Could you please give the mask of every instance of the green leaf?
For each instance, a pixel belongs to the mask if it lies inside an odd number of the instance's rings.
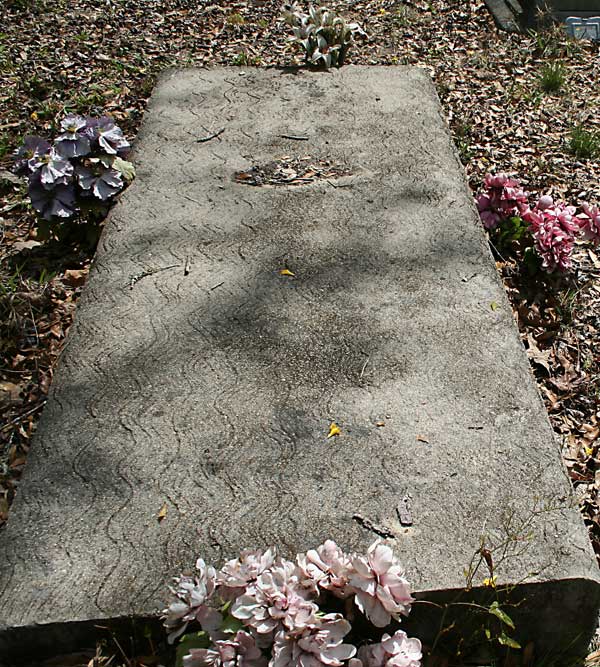
[[[498,638],[498,642],[502,645],[507,646],[514,649],[521,649],[521,645],[517,641],[512,638],[508,636],[503,632]]]
[[[490,303],[490,307],[492,311],[495,311],[499,309],[500,307],[498,303],[494,301]]]
[[[489,608],[489,613],[495,616],[512,629],[516,629],[514,623],[510,617],[501,609],[498,602],[494,601]]]
[[[230,615],[228,615],[223,621],[220,627],[220,630],[225,633],[230,633],[235,634],[244,627],[242,622],[238,619]]]
[[[491,632],[489,628],[485,628],[485,635],[488,640],[492,639],[491,638]]]
[[[210,639],[205,631],[190,633],[183,635],[177,647],[176,656],[176,667],[183,667],[183,658],[188,654],[191,649],[202,648],[208,648],[210,645]]]
[[[112,163],[112,167],[121,173],[123,177],[126,181],[131,181],[135,176],[135,167],[131,162],[124,160],[120,157],[116,157]]]

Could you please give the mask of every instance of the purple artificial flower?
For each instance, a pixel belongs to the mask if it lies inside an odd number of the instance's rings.
[[[384,634],[380,643],[362,646],[359,650],[359,661],[348,667],[420,667],[422,655],[422,646],[420,640],[413,638],[408,638],[405,632],[398,630],[394,635]]]
[[[267,634],[283,628],[290,632],[300,632],[310,625],[315,623],[318,608],[309,598],[309,592],[299,583],[299,572],[293,562],[280,559],[271,568],[261,573],[258,577],[234,603],[231,609],[232,615],[261,634]]]
[[[343,552],[333,540],[327,540],[315,550],[310,550],[305,554],[298,554],[297,560],[300,571],[303,576],[302,584],[308,587],[319,588],[330,591],[338,598],[348,598],[354,591],[348,587],[348,580],[351,570],[351,561],[349,556]]]
[[[36,154],[27,162],[32,173],[39,173],[39,179],[42,185],[48,189],[52,189],[57,185],[66,185],[72,181],[74,169],[70,161],[61,155],[53,147],[46,153],[40,154]]]
[[[108,154],[121,154],[130,148],[130,144],[125,138],[122,131],[114,122],[110,117],[101,117],[98,121],[94,128],[97,136],[100,147]]]
[[[597,206],[592,206],[588,204],[582,204],[582,212],[577,216],[584,239],[592,241],[597,246],[600,242],[600,208]]]
[[[97,129],[100,119],[95,117],[86,117],[86,123],[85,127],[81,131],[90,141],[91,145],[97,138]]]
[[[216,573],[213,567],[207,567],[203,559],[199,558],[196,563],[197,574],[193,577],[183,575],[175,578],[175,588],[170,589],[178,599],[162,612],[165,618],[164,625],[170,633],[168,639],[170,644],[185,631],[189,622],[195,620],[200,624],[203,630],[213,637],[217,631],[222,621],[222,615],[214,609],[208,607],[206,603],[210,600],[216,589]]]
[[[255,639],[245,631],[238,631],[233,639],[215,641],[213,649],[191,649],[189,653],[183,657],[183,667],[267,667],[267,660],[256,645]]]
[[[37,136],[28,135],[24,137],[22,146],[16,150],[14,154],[15,164],[15,172],[20,175],[27,175],[31,173],[30,161],[35,158],[40,158],[49,152],[51,148],[50,143],[44,139]]]
[[[274,548],[270,548],[263,552],[260,550],[251,551],[247,550],[242,551],[239,558],[228,561],[217,574],[220,595],[223,599],[232,600],[242,594],[249,585],[254,583],[260,574],[271,567],[275,561],[276,554]]]
[[[352,560],[353,571],[350,576],[350,584],[356,591],[355,602],[362,613],[377,627],[383,627],[390,623],[391,618],[398,620],[400,615],[408,615],[413,600],[408,582],[404,577],[403,569],[395,557],[391,548],[378,540],[369,547],[366,558],[361,556],[354,556]]]
[[[306,628],[296,636],[291,636],[284,631],[280,631],[276,635],[269,667],[341,667],[345,661],[353,657],[357,650],[352,644],[343,644],[343,638],[351,629],[350,623],[340,614],[331,613],[320,617],[317,624]]]
[[[85,166],[78,166],[76,170],[77,178],[80,187],[85,191],[89,191],[100,200],[105,201],[115,195],[122,189],[124,185],[121,174],[116,170],[106,166],[103,161],[97,158],[90,158],[85,161]]]
[[[85,118],[81,116],[73,114],[68,114],[61,122],[61,128],[64,132],[56,138],[55,143],[59,152],[65,157],[72,158],[85,156],[89,154],[91,149],[90,141],[89,137],[84,133],[87,126],[87,122]]]
[[[33,208],[47,220],[50,220],[55,217],[68,218],[75,214],[77,209],[75,191],[73,185],[59,184],[51,188],[43,185],[40,180],[40,175],[38,171],[30,176],[29,183],[28,192]]]

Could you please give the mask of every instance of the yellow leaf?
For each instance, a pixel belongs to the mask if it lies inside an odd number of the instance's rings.
[[[499,305],[497,302],[493,301],[490,305],[491,310],[495,311],[499,309],[500,306]]]
[[[159,522],[160,522],[167,516],[168,506],[166,502],[165,502],[161,508],[159,512],[157,517]]]
[[[493,588],[497,587],[496,586],[497,577],[495,574],[493,577],[489,578],[485,578],[483,581],[483,586]]]
[[[35,111],[31,113],[30,116],[32,120],[37,121],[38,119],[38,115]]]
[[[289,270],[290,269],[284,268],[286,269],[282,269],[279,271],[279,275],[285,276],[289,276],[294,277],[295,275],[294,273]]]
[[[341,430],[335,422],[333,422],[330,426],[329,432],[326,438],[330,438],[337,435],[341,434]]]
[[[585,447],[584,450],[587,457],[592,456],[593,452],[593,447]]]

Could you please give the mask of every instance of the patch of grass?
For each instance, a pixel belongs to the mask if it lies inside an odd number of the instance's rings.
[[[459,155],[461,163],[465,166],[470,163],[474,156],[474,153],[468,140],[461,137],[456,138],[456,145]]]
[[[570,152],[580,159],[592,159],[600,156],[600,131],[589,129],[582,125],[578,125],[571,130],[568,143]]]
[[[539,85],[544,92],[551,93],[556,93],[562,89],[566,80],[566,67],[560,62],[552,62],[545,65],[542,69],[539,78]]]
[[[233,13],[228,15],[226,19],[226,23],[230,25],[240,26],[245,24],[245,18],[239,13]]]
[[[249,56],[247,52],[239,52],[232,60],[232,64],[236,66],[258,66],[261,64],[262,60],[260,56]]]

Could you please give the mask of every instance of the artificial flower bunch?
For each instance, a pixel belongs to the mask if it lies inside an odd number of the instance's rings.
[[[310,5],[308,14],[302,11],[296,2],[290,2],[283,5],[281,11],[282,19],[292,28],[293,36],[289,38],[291,42],[299,44],[304,50],[307,63],[315,65],[322,63],[327,67],[343,65],[347,52],[357,36],[366,37],[366,34],[357,23],[347,23],[342,17],[337,15],[331,10],[323,6],[316,8]]]
[[[229,561],[218,571],[198,558],[195,576],[178,576],[171,591],[177,599],[163,612],[170,643],[181,637],[186,643],[191,638],[196,647],[187,648],[182,660],[183,667],[385,667],[420,667],[421,643],[401,630],[381,635],[381,629],[409,614],[413,598],[402,568],[390,547],[380,540],[372,544],[366,555],[344,553],[334,541],[328,541],[291,561],[277,556],[273,548],[262,551],[243,551],[239,558]],[[366,643],[366,637],[354,638],[354,643],[343,641],[352,631],[351,621],[360,615],[360,619],[379,635],[379,642]]]
[[[15,171],[28,178],[28,192],[33,208],[46,220],[72,218],[83,206],[97,202],[106,202],[123,189],[127,182],[133,179],[135,172],[132,164],[123,159],[130,147],[121,130],[110,117],[95,118],[69,114],[61,122],[61,132],[54,140],[52,144],[43,138],[35,136],[25,136],[23,145],[15,152]]]
[[[483,192],[475,199],[483,225],[490,231],[501,228],[503,224],[512,219],[520,219],[528,224],[527,230],[532,240],[534,250],[540,258],[542,269],[549,273],[556,271],[563,272],[568,271],[572,264],[572,253],[575,241],[578,237],[593,242],[596,246],[600,241],[600,208],[583,203],[581,213],[576,214],[576,208],[561,201],[556,201],[548,195],[542,195],[532,206],[529,199],[529,194],[523,190],[518,180],[505,174],[492,175],[488,174],[485,178]]]

